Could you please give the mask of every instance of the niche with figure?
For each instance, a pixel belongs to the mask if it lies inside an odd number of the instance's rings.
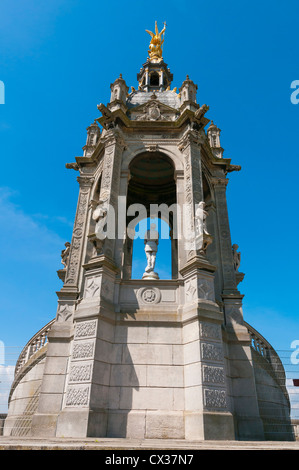
[[[129,229],[124,248],[123,269],[123,279],[142,278],[141,269],[145,270],[147,263],[147,258],[144,248],[144,233],[150,229],[150,223],[154,223],[159,233],[159,243],[156,258],[156,272],[160,267],[159,279],[176,279],[178,275],[177,250],[177,238],[173,235],[176,230],[176,215],[175,211],[176,199],[176,185],[174,177],[174,166],[170,158],[160,152],[144,152],[133,159],[129,167],[130,173],[127,195],[127,225]]]

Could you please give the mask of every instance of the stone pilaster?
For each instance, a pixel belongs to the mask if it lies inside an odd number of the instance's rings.
[[[105,145],[104,164],[102,176],[102,181],[100,193],[100,200],[104,201],[107,207],[112,206],[114,210],[115,230],[111,237],[106,237],[103,247],[103,254],[112,260],[114,256],[115,243],[117,235],[118,207],[118,201],[120,182],[120,177],[122,154],[125,147],[124,141],[120,134],[117,130],[109,130],[105,135]]]
[[[214,278],[215,267],[211,265],[203,258],[197,257],[188,263],[182,271],[185,282],[185,298],[183,312],[183,337],[184,359],[185,395],[185,413],[186,439],[234,439],[234,427],[231,404],[229,398],[229,387],[225,365],[222,332],[223,315],[215,301]]]
[[[202,141],[201,136],[198,132],[188,130],[180,141],[179,148],[183,154],[184,162],[184,202],[181,211],[183,214],[183,238],[187,238],[184,243],[180,243],[179,252],[179,258],[185,260],[191,260],[201,248],[197,246],[196,234],[195,205],[203,201],[203,186],[202,179],[201,158],[200,145]]]
[[[223,282],[223,295],[238,294],[236,283],[235,275],[232,252],[232,246],[227,206],[226,193],[226,187],[228,183],[228,180],[224,178],[213,178],[212,182],[214,186],[215,199],[217,218],[218,231],[217,236],[219,240],[219,244],[221,260],[221,266]]]
[[[65,281],[62,291],[78,293],[80,270],[82,264],[83,256],[83,247],[86,236],[87,222],[87,218],[90,195],[91,187],[94,181],[94,178],[85,176],[79,176],[78,180],[80,187],[77,209],[74,226],[72,239],[69,259],[67,269]]]

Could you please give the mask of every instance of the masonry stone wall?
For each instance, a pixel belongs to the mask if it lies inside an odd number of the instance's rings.
[[[36,411],[38,403],[43,375],[44,373],[45,357],[43,356],[30,364],[30,366],[24,370],[20,380],[19,380],[14,389],[11,396],[8,414],[5,421],[3,435],[6,436],[25,436],[30,434],[32,419],[33,415]]]

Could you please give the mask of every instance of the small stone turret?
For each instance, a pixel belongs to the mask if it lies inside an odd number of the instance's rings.
[[[96,120],[87,128],[87,135],[86,144],[83,148],[84,152],[84,157],[86,157],[90,156],[93,152],[96,146],[98,140],[100,136],[101,132]]]
[[[127,96],[129,89],[125,81],[122,77],[122,74],[110,85],[111,93],[109,108],[111,112],[117,109],[123,109],[125,112],[125,105]]]
[[[210,146],[215,157],[219,158],[223,158],[223,153],[224,149],[221,147],[220,140],[220,134],[221,130],[215,125],[213,121],[211,121],[211,123],[207,131],[207,135],[209,140]]]
[[[198,107],[196,99],[197,88],[198,88],[196,84],[191,80],[190,80],[188,75],[187,75],[185,80],[179,90],[181,99],[181,103],[184,108],[187,108],[193,111],[195,111]]]

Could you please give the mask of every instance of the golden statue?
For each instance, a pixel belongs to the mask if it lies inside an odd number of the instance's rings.
[[[159,33],[157,25],[157,20],[155,23],[155,33],[154,33],[150,31],[146,30],[151,36],[152,38],[149,47],[149,51],[148,51],[150,59],[151,60],[162,60],[162,46],[164,42],[164,37],[162,40],[162,34],[164,35],[166,28],[166,23],[164,23],[164,27],[160,33]]]

